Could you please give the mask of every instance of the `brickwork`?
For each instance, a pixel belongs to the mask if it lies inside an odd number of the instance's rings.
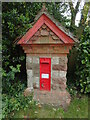
[[[52,46],[48,44],[48,45],[43,45],[44,44],[45,44],[45,40],[42,44],[42,45],[37,45],[36,45],[33,47],[32,48],[27,45],[25,46],[23,46],[23,48],[25,52],[25,53],[30,54],[68,54],[69,52],[69,48],[65,48],[65,46],[61,45],[63,46],[57,46],[59,45],[55,46]],[[42,37],[41,41],[43,39]],[[45,38],[44,37],[44,39],[45,39]],[[47,39],[48,39],[48,38],[47,37]]]

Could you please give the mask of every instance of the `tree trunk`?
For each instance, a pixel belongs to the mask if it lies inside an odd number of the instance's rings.
[[[86,25],[87,25],[86,20],[87,22],[87,17],[89,10],[90,3],[88,2],[87,1],[84,5],[84,7],[82,11],[81,12],[81,18],[78,30],[77,31],[78,34],[79,32],[78,37],[80,38],[83,32]],[[89,16],[88,15],[88,17],[89,17]],[[88,21],[88,23],[89,23],[89,22]]]
[[[79,9],[80,2],[77,2],[77,4],[75,8],[73,6],[72,2],[69,2],[69,6],[71,11],[71,24],[70,25],[71,31],[75,30],[75,19]]]

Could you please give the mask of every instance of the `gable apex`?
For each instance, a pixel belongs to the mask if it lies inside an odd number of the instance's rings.
[[[56,35],[57,37],[58,35],[59,39],[60,39],[64,42],[62,43],[69,44],[75,44],[73,43],[78,42],[78,40],[72,36],[70,32],[68,34],[66,29],[64,30],[62,26],[59,25],[61,24],[50,15],[49,14],[46,10],[44,11],[42,11],[37,14],[39,15],[36,15],[35,20],[36,22],[31,29],[29,29],[27,33],[19,40],[17,44],[26,44],[29,39],[30,41],[30,38],[39,30],[37,29],[41,29],[39,28],[44,24],[50,28],[52,32],[53,31]]]
[[[27,44],[63,44],[63,41],[57,36],[56,36],[54,32],[49,29],[49,27],[44,24],[40,27],[40,28],[29,40],[28,42],[27,40]]]
[[[51,19],[59,29],[60,29],[67,35],[71,38],[76,42],[79,42],[77,38],[76,39],[75,35],[72,35],[74,34],[70,32],[68,28],[67,30],[64,26],[61,25],[59,21],[55,19],[52,15],[50,15],[46,8],[44,9],[42,8],[41,10],[36,16],[34,20],[35,21],[37,21],[40,17],[41,16],[44,14],[50,18],[48,19]]]

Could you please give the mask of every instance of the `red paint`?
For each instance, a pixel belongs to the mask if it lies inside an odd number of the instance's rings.
[[[59,30],[61,29],[57,27],[53,21],[51,21],[45,14],[44,20],[45,18],[45,23],[57,36],[65,43],[74,43],[74,41],[61,30]]]
[[[39,46],[43,45],[42,46],[46,45],[51,46],[69,46],[67,47],[72,46],[75,44],[69,44],[71,43],[65,44],[60,43],[62,44],[45,44],[47,43],[43,44],[39,44],[35,43],[33,44],[21,44],[22,47],[27,46],[27,47],[32,46],[37,46],[41,45]]]
[[[27,42],[38,30],[44,23],[44,17],[42,15],[39,19],[34,25],[31,29],[29,29],[27,33],[19,40],[18,44],[23,44],[27,43]]]
[[[34,25],[30,30],[29,28],[29,31],[19,40],[18,44],[29,44],[27,42],[38,30],[43,24],[46,24],[59,38],[66,44],[70,43],[71,44],[75,43],[73,42],[75,41],[71,38],[59,28],[57,27],[53,21],[48,18],[50,17],[48,17],[44,14],[41,15],[41,16]]]
[[[40,90],[45,90],[50,91],[51,87],[51,58],[40,58]]]

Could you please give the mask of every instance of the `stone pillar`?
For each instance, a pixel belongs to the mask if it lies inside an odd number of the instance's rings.
[[[28,89],[29,87],[32,91],[33,87],[33,71],[31,70],[27,70],[27,83]]]
[[[39,75],[40,77],[39,72],[39,68],[40,70],[39,65],[39,57],[34,57],[33,55],[33,57],[28,54],[26,57],[26,62],[27,76],[27,84],[28,88],[32,89],[39,88]]]
[[[52,89],[56,90],[57,89],[62,90],[60,91],[64,91],[66,87],[66,81],[67,67],[67,56],[65,55],[62,56],[62,55],[59,57],[52,57],[52,81],[53,85],[52,83]]]
[[[32,71],[33,62],[32,64],[33,60],[31,56],[27,55],[26,58],[26,63],[27,75],[27,87],[31,89],[32,91],[33,87],[33,69]]]
[[[40,72],[39,68],[40,70],[39,65],[40,67],[39,62],[39,57],[37,56],[38,57],[33,57],[33,85],[34,89],[39,89],[39,79],[40,73],[39,70]]]

